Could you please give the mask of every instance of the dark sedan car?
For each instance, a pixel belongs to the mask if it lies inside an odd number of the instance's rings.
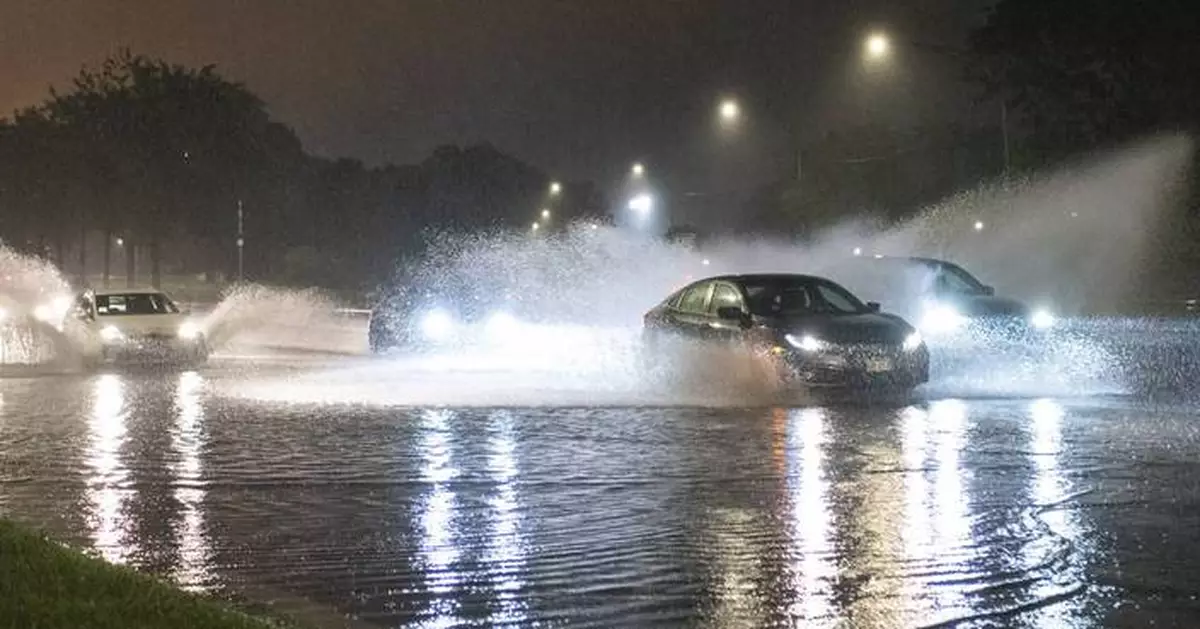
[[[644,315],[644,335],[651,352],[669,338],[712,343],[728,342],[745,344],[771,358],[788,378],[813,387],[858,388],[909,390],[929,380],[929,354],[918,332],[901,318],[880,312],[878,304],[865,304],[840,285],[820,277],[789,274],[723,275],[694,282],[675,293]]]
[[[828,275],[860,295],[886,302],[900,314],[912,320],[931,342],[955,336],[1025,338],[1043,333],[1055,326],[1055,316],[1046,307],[1034,307],[1010,297],[998,296],[991,286],[986,285],[961,266],[945,260],[917,257],[870,256],[857,258],[828,271]]]

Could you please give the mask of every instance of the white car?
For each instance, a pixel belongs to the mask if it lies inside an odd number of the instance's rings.
[[[198,322],[189,319],[166,293],[151,289],[87,291],[76,298],[73,308],[63,323],[63,333],[80,348],[86,364],[96,364],[127,359],[155,359],[160,360],[181,359],[190,363],[202,363],[207,360],[209,351],[203,329]]]

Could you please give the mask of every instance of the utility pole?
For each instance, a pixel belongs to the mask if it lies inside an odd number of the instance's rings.
[[[236,243],[237,247],[238,269],[238,282],[242,283],[244,279],[244,208],[242,200],[239,199],[237,205],[237,239]]]
[[[1002,94],[1001,99],[1001,129],[1003,145],[1003,172],[1006,176],[1010,173],[1011,162],[1010,145],[1008,123],[1008,113],[1006,100]]]

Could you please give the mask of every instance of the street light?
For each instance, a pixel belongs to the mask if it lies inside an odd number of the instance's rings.
[[[974,227],[975,231],[981,231],[983,230],[985,226],[983,222],[981,221],[977,221],[974,223]]]
[[[880,33],[876,33],[868,36],[865,42],[865,49],[868,59],[877,60],[885,58],[890,53],[890,42],[886,35]]]
[[[542,209],[540,214],[542,219],[547,220],[551,217],[551,213],[549,209]]]
[[[533,222],[531,228],[533,232],[535,232],[539,230],[540,226],[539,222]]]
[[[115,241],[116,246],[121,247],[123,247],[124,243],[124,239],[120,237],[117,237]]]
[[[645,168],[643,164],[639,162],[635,162],[632,166],[631,171],[632,175],[636,178],[640,178],[644,176],[645,172]]]
[[[737,101],[731,98],[727,98],[722,101],[718,110],[721,121],[726,125],[735,123],[739,120],[741,113],[741,108]]]
[[[562,187],[561,183],[555,181],[551,182],[549,190],[551,195],[555,195],[555,196],[559,195],[562,191]]]

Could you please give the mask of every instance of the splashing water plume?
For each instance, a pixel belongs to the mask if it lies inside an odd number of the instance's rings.
[[[855,255],[924,255],[957,261],[1005,294],[1034,303],[1052,303],[1059,314],[1076,315],[1119,307],[1137,294],[1164,217],[1191,156],[1191,141],[1183,136],[1160,137],[1095,161],[1047,175],[979,187],[934,205],[903,224],[886,229],[863,221],[847,221],[802,243],[728,238],[695,250],[614,229],[579,228],[558,235],[500,234],[441,240],[413,282],[423,287],[454,281],[510,296],[532,323],[506,347],[490,353],[479,347],[435,358],[412,357],[356,363],[329,373],[239,388],[235,394],[267,399],[390,404],[716,404],[757,405],[779,392],[767,369],[752,357],[702,354],[654,358],[674,365],[671,377],[661,378],[638,362],[638,331],[643,313],[676,289],[699,277],[732,272],[797,272],[836,276],[840,262]],[[1114,356],[1097,335],[1071,332],[1009,364],[998,365],[993,356],[983,356],[957,373],[935,373],[930,390],[953,395],[958,389],[987,394],[1040,395],[1114,390]],[[280,308],[261,309],[254,294],[231,300],[214,314],[214,326],[273,328]],[[328,309],[327,303],[300,292],[289,316]]]
[[[361,354],[366,347],[361,332],[349,328],[338,314],[338,304],[334,299],[316,290],[293,290],[257,285],[243,285],[233,289],[205,317],[202,324],[210,347],[215,351],[235,352],[285,350],[301,350],[340,354]]]
[[[25,366],[77,360],[77,353],[55,324],[66,312],[70,305],[70,288],[54,265],[43,259],[22,254],[0,245],[0,360],[0,364],[7,366]]]

